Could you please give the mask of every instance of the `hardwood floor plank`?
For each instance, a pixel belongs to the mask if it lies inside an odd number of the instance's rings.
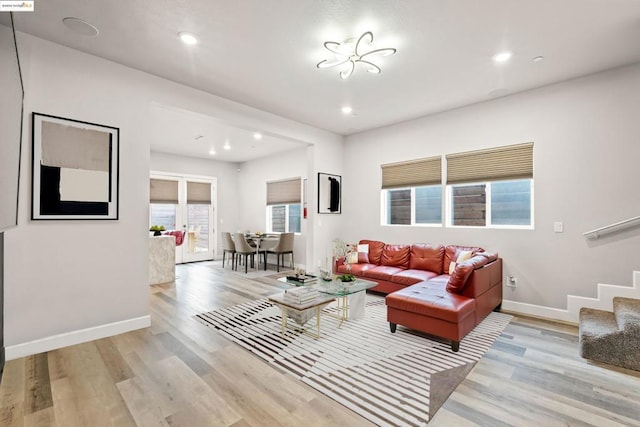
[[[96,341],[95,344],[97,349],[114,382],[117,383],[133,377],[133,373],[111,338],[107,338]]]
[[[53,405],[56,424],[60,426],[71,427],[80,427],[82,424],[78,416],[79,411],[77,405],[78,399],[75,394],[74,389],[68,377],[53,380],[51,384],[54,406]]]
[[[205,375],[211,371],[211,366],[168,332],[155,335],[165,347],[174,355],[178,357],[194,372],[199,376]]]
[[[48,357],[46,353],[43,353],[25,358],[25,374],[24,378],[25,382],[25,396],[24,409],[28,415],[50,407],[53,405],[48,363]]]
[[[166,421],[160,401],[153,399],[151,393],[148,393],[149,387],[139,378],[131,378],[131,379],[118,383],[117,386],[125,402],[135,421],[138,426],[169,426],[169,423]]]

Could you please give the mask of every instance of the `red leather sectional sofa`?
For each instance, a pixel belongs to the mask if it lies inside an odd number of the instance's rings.
[[[458,351],[460,341],[493,310],[500,307],[502,300],[502,259],[495,254],[485,253],[482,248],[452,245],[448,246],[424,244],[392,245],[372,240],[361,240],[359,244],[368,244],[368,254],[360,253],[358,263],[346,264],[343,259],[337,262],[336,268],[339,273],[350,273],[358,277],[377,282],[378,286],[370,290],[386,294],[387,316],[391,332],[395,332],[397,324],[450,340],[453,351]],[[455,265],[455,270],[449,275],[450,262],[456,262],[461,251],[472,251],[472,258]]]

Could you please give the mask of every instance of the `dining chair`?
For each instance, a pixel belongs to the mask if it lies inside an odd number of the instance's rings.
[[[277,258],[277,271],[279,272],[280,265],[282,259],[282,264],[284,268],[284,254],[291,254],[291,269],[294,265],[294,257],[293,253],[294,243],[294,232],[289,233],[281,233],[277,244],[272,248],[268,250],[267,254],[276,254]]]
[[[221,234],[222,240],[221,244],[222,244],[223,253],[222,266],[224,268],[226,254],[228,253],[231,254],[232,270],[235,266],[235,258],[236,254],[235,245],[230,232],[222,232]]]
[[[250,256],[252,268],[254,264],[254,257],[256,253],[256,249],[250,246],[247,241],[244,233],[234,233],[233,241],[235,246],[236,255],[235,264],[236,269],[241,256],[244,256],[245,272],[246,274],[248,271],[248,261]]]

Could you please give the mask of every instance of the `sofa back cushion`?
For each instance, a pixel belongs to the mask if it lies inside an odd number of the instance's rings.
[[[368,240],[360,240],[359,244],[364,245],[368,245],[368,259],[369,263],[379,265],[381,264],[381,259],[383,250],[385,243],[380,241]]]
[[[411,244],[410,255],[409,268],[413,269],[429,271],[433,272],[439,275],[442,271],[445,248],[443,245],[433,246],[429,244]]]
[[[479,247],[462,246],[454,245],[450,245],[446,246],[443,260],[442,269],[443,272],[448,273],[450,268],[451,262],[456,262],[459,256],[462,251],[471,251],[473,255],[479,252],[485,251]]]
[[[446,290],[451,293],[460,294],[462,293],[469,277],[474,270],[477,269],[498,258],[498,254],[478,253],[470,259],[457,264],[447,283]]]
[[[381,261],[381,265],[388,266],[397,267],[405,269],[409,268],[410,245],[385,245],[383,249]]]

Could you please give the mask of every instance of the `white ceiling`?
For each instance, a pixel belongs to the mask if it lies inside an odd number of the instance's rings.
[[[311,0],[137,0],[132,2],[95,0],[37,0],[34,13],[14,13],[16,29],[226,98],[343,135],[355,133],[620,66],[640,62],[640,0]],[[383,71],[378,76],[357,68],[352,78],[341,80],[336,69],[316,69],[317,62],[328,58],[323,41],[340,41],[372,30],[376,47],[396,47],[397,54],[377,60]],[[91,38],[75,34],[62,24],[63,17],[83,18],[100,29],[99,36]],[[176,36],[181,30],[196,33],[201,41],[197,46],[184,46]],[[509,64],[495,65],[490,57],[506,49],[515,54]],[[344,116],[339,109],[346,104],[353,107],[353,115]],[[224,132],[211,136],[212,141],[224,138]],[[544,56],[544,61],[532,62],[535,56]],[[181,140],[194,137],[186,133]]]

